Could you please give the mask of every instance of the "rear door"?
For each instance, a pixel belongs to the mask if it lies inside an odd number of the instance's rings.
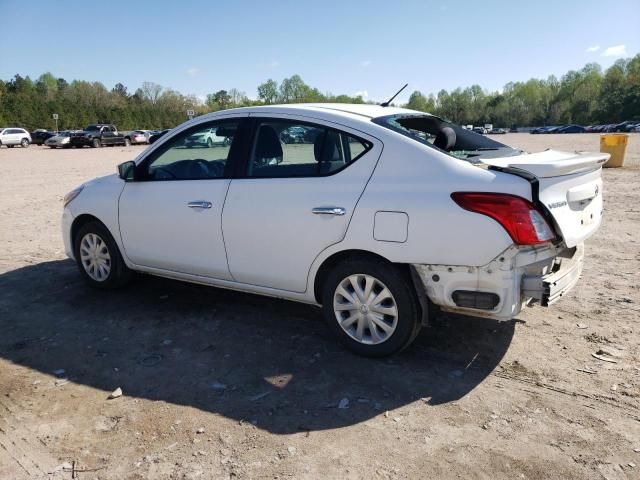
[[[105,126],[102,130],[102,143],[106,145],[113,145],[115,140],[115,138],[114,127],[109,126]]]
[[[224,120],[210,121],[191,128],[170,138],[157,149],[151,152],[136,168],[136,181],[126,183],[119,201],[120,232],[126,256],[136,265],[168,271],[226,280],[230,279],[221,226],[221,217],[236,151],[236,145],[195,145],[184,141],[190,136],[210,128],[223,128],[231,140],[237,137],[244,116],[233,115]]]
[[[351,216],[382,151],[382,143],[359,132],[344,128],[329,127],[320,123],[312,123],[299,117],[283,116],[253,119],[251,142],[247,147],[245,156],[248,160],[243,168],[231,182],[223,213],[222,224],[231,275],[237,282],[303,293],[306,289],[307,276],[312,263],[320,252],[344,238]],[[299,133],[295,140],[291,132]]]

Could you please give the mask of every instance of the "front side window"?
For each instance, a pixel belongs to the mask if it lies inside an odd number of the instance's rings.
[[[140,165],[142,180],[192,180],[222,178],[224,177],[233,140],[238,129],[239,121],[226,121],[211,123],[190,129],[169,140],[167,144],[163,145],[158,153],[154,152],[153,157],[149,162],[144,162]]]
[[[274,120],[259,120],[256,126],[247,172],[247,177],[309,177],[330,175],[339,171],[358,159],[372,147],[370,143],[343,132],[322,126],[292,121],[272,119]]]

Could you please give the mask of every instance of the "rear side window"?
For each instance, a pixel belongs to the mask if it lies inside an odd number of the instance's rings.
[[[374,118],[373,122],[384,127],[395,131],[420,143],[436,148],[449,154],[454,157],[474,163],[482,158],[501,157],[520,154],[519,151],[485,136],[463,128],[457,125],[431,115],[415,114],[401,114]]]
[[[362,156],[373,147],[371,143],[344,132],[322,126],[286,120],[259,120],[256,126],[247,172],[247,177],[274,178],[299,177],[314,177],[331,175],[345,168]]]

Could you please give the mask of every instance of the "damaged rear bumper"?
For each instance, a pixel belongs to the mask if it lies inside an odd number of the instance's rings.
[[[522,292],[525,297],[532,298],[539,301],[542,306],[548,306],[557,301],[571,289],[575,286],[581,274],[584,262],[584,246],[581,244],[572,249],[564,250],[563,255],[557,256],[554,265],[553,270],[545,275],[527,275],[523,278],[522,285]]]
[[[549,244],[540,246],[521,247],[514,245],[503,252],[488,264],[480,267],[412,264],[416,287],[427,295],[429,299],[443,310],[502,320],[514,318],[526,304],[537,302],[544,306],[549,306],[563,296],[577,283],[583,267],[584,248],[582,244],[570,249]]]

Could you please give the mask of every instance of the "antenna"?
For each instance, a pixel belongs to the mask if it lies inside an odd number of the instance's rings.
[[[388,107],[393,100],[408,86],[408,83],[407,83],[399,90],[387,101],[381,104],[379,105],[383,107]]]

